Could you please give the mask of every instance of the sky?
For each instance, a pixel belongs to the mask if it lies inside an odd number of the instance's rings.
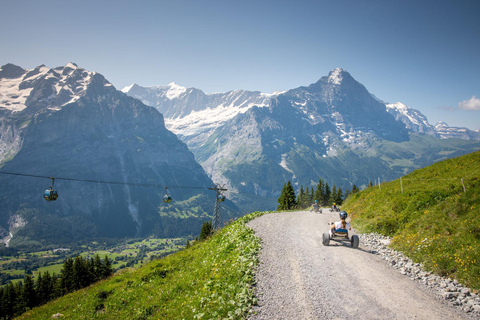
[[[235,0],[181,0],[133,1],[0,0],[0,65],[12,63],[29,70],[43,64],[52,68],[72,62],[87,70],[99,72],[118,89],[134,83],[142,86],[163,85],[173,82],[185,87],[194,87],[208,93],[243,89],[268,93],[310,85],[336,68],[343,68],[377,97],[386,102],[400,102],[425,114],[432,125],[442,120],[450,125],[480,130],[480,0],[315,0]]]

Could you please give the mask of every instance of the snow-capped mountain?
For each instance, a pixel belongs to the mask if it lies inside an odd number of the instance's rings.
[[[221,94],[207,95],[193,88],[179,90],[176,85],[144,88],[135,85],[124,90],[128,94],[134,96],[164,112],[167,118],[166,125],[184,141],[194,153],[197,160],[214,180],[223,182],[232,190],[275,198],[286,180],[292,180],[299,185],[315,185],[319,178],[348,189],[354,182],[358,187],[379,178],[383,181],[396,178],[410,171],[447,157],[463,154],[480,148],[480,143],[475,141],[462,143],[447,139],[438,139],[434,128],[421,113],[400,104],[386,104],[375,97],[346,71],[338,68],[311,85],[269,95],[256,92],[235,91]],[[435,148],[446,149],[450,151],[435,154]],[[170,94],[172,100],[166,97],[170,89],[181,94]],[[252,199],[246,199],[243,205],[247,205]]]
[[[450,139],[454,138],[455,139],[476,140],[480,140],[480,130],[473,131],[467,128],[457,127],[450,127],[447,123],[443,122],[438,122],[435,127],[436,136],[445,139]]]
[[[394,115],[395,119],[404,123],[407,129],[413,132],[419,133],[423,133],[434,136],[436,135],[435,128],[428,122],[427,117],[423,115],[420,111],[410,108],[400,102],[391,104],[387,103],[386,106],[388,112]]]
[[[43,199],[43,192],[53,182],[47,179],[0,174],[0,232],[7,233],[12,217],[21,217],[26,223],[14,236],[12,242],[27,238],[48,241],[66,241],[88,237],[120,237],[140,235],[174,236],[197,233],[204,219],[211,215],[212,202],[208,188],[213,184],[187,147],[171,132],[165,128],[163,116],[153,107],[147,106],[117,90],[100,74],[80,68],[72,62],[65,66],[52,69],[42,66],[29,71],[11,64],[0,67],[0,159],[1,171],[38,176],[112,182],[119,184],[95,183],[56,179],[54,184],[60,196],[55,202],[49,203]],[[167,205],[163,203],[164,189],[132,186],[131,184],[165,185],[175,201]],[[204,187],[208,191],[200,191],[193,189],[180,189],[176,186]],[[190,216],[191,205],[197,208],[195,216]],[[188,201],[188,210],[184,203]]]
[[[400,102],[390,104],[386,103],[387,111],[394,115],[397,120],[402,121],[409,130],[416,133],[422,133],[443,139],[453,139],[476,140],[480,140],[480,132],[471,130],[467,128],[457,127],[452,127],[444,122],[439,122],[434,126],[429,123],[426,117],[419,111],[408,107]]]
[[[263,107],[268,106],[272,98],[282,93],[276,92],[270,94],[240,90],[232,91],[224,93],[219,93],[207,94],[198,89],[181,87],[173,82],[165,86],[142,87],[135,84],[121,89],[124,93],[140,100],[147,105],[153,106],[165,116],[165,124],[169,129],[183,139],[188,139],[190,147],[200,144],[210,136],[213,130],[230,120],[239,114],[244,113],[253,106]]]

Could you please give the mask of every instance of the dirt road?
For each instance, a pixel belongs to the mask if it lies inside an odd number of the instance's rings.
[[[260,304],[254,308],[255,314],[249,319],[406,319],[469,319],[468,317],[436,298],[425,286],[413,281],[387,265],[377,256],[371,253],[360,243],[359,249],[352,249],[349,243],[330,242],[329,246],[322,246],[322,233],[328,231],[328,222],[338,220],[338,213],[331,213],[324,209],[322,214],[306,212],[271,213],[247,223],[262,240],[262,249],[260,255],[260,265],[257,275],[257,296]]]

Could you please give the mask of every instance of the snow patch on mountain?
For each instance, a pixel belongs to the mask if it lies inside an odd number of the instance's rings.
[[[166,93],[166,97],[171,100],[172,100],[179,97],[184,93],[185,93],[187,89],[184,87],[180,86],[173,82],[172,82],[166,86],[168,88]]]
[[[183,117],[171,118],[165,118],[165,124],[167,128],[176,134],[180,134],[183,136],[189,136],[197,134],[201,131],[207,131],[221,126],[222,124],[240,114],[244,113],[254,106],[263,107],[269,106],[267,103],[260,104],[252,103],[242,103],[239,105],[235,104],[236,100],[227,105],[221,104],[214,108],[209,108],[198,111],[193,111],[189,114]]]
[[[337,85],[340,85],[343,79],[343,74],[344,70],[341,68],[337,68],[333,70],[329,74],[327,82],[333,84]]]
[[[96,72],[90,72],[78,67],[76,64],[69,62],[63,67],[59,67],[50,69],[42,65],[32,70],[26,69],[19,77],[11,78],[0,78],[0,107],[14,112],[18,112],[27,108],[26,102],[32,93],[36,83],[43,78],[45,80],[50,81],[52,91],[49,96],[45,98],[49,105],[48,109],[55,111],[68,104],[77,101],[80,97],[84,95]],[[112,86],[107,81],[104,86]]]
[[[291,173],[295,173],[289,168],[288,169],[287,160],[288,153],[287,155],[286,153],[281,155],[281,162],[278,164],[287,171]]]
[[[25,103],[30,94],[33,89],[33,85],[32,87],[21,88],[22,81],[30,81],[32,82],[44,75],[50,70],[44,66],[38,68],[38,73],[26,71],[34,71],[32,70],[25,70],[24,74],[17,78],[2,78],[0,82],[0,107],[9,110],[13,112],[18,112],[24,110],[26,107]]]

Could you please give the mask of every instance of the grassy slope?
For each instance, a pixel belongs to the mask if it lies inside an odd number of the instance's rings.
[[[461,157],[440,162],[426,168],[417,170],[402,178],[403,190],[402,194],[400,180],[382,184],[381,189],[377,186],[369,188],[349,198],[342,208],[350,213],[356,228],[363,232],[375,232],[393,236],[392,247],[403,252],[415,261],[423,263],[426,269],[431,270],[441,275],[455,278],[473,289],[480,290],[480,219],[480,152],[475,152]],[[465,193],[462,184],[462,177],[466,188]]]
[[[53,314],[60,313],[67,319],[154,319],[242,319],[255,301],[252,288],[254,267],[257,263],[257,254],[260,247],[259,239],[254,236],[253,231],[245,226],[246,222],[263,213],[257,212],[244,217],[225,227],[208,240],[166,257],[152,262],[141,268],[126,270],[92,286],[68,295],[23,314],[19,319],[49,319]]]

